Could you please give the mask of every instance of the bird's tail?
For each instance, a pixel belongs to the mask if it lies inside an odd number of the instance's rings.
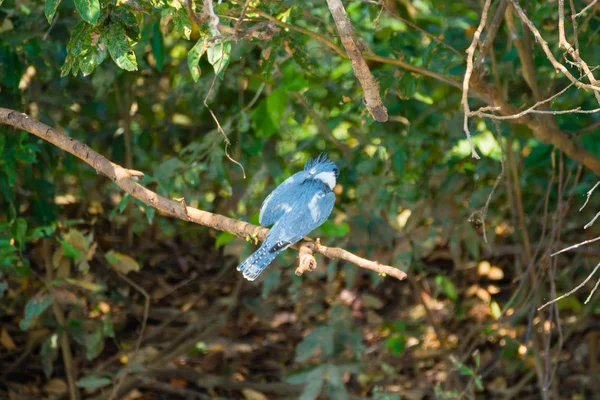
[[[268,266],[283,249],[277,249],[271,245],[267,245],[267,242],[264,242],[259,249],[238,266],[237,270],[242,272],[245,279],[251,281],[255,280]]]

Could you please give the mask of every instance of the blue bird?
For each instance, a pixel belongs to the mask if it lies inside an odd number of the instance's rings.
[[[335,202],[335,196],[333,192],[339,172],[338,167],[322,153],[318,158],[307,160],[303,171],[297,173],[287,179],[276,188],[264,201],[261,207],[259,221],[261,225],[266,227],[273,225],[261,247],[237,267],[237,271],[242,271],[244,278],[250,281],[254,280],[262,273],[281,251],[296,243],[325,222],[331,213]]]

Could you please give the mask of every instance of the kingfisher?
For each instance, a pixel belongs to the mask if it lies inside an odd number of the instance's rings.
[[[237,268],[247,280],[253,281],[266,269],[279,253],[301,240],[307,235],[325,222],[331,213],[335,202],[335,196],[333,192],[339,172],[336,164],[329,160],[325,154],[321,154],[315,159],[308,159],[303,170],[289,177],[267,196],[260,209],[259,223],[265,227],[273,225],[259,249],[240,264]]]

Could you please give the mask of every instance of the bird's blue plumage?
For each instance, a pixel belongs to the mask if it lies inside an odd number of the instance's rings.
[[[262,205],[259,219],[260,225],[267,226],[274,224],[260,248],[237,267],[237,271],[242,271],[245,278],[252,281],[261,274],[276,257],[280,252],[299,241],[327,220],[332,211],[335,201],[335,195],[332,191],[338,175],[338,170],[335,164],[322,155],[316,159],[307,161],[304,170],[293,175],[276,188],[265,200]]]

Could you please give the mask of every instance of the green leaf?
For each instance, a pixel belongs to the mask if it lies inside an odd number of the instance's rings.
[[[98,45],[82,58],[79,64],[80,69],[84,76],[90,75],[106,58],[107,54],[105,41],[103,37],[99,37]]]
[[[51,24],[57,9],[59,5],[61,0],[46,0],[45,7],[45,15],[49,24]]]
[[[152,37],[151,41],[152,47],[152,53],[154,57],[156,63],[156,67],[159,72],[163,70],[165,56],[165,52],[162,33],[160,29],[160,24],[157,20],[153,25]]]
[[[188,65],[193,79],[196,83],[200,77],[201,71],[199,65],[199,61],[202,56],[207,50],[207,44],[205,40],[201,38],[198,41],[189,52],[187,57]]]
[[[102,327],[97,327],[95,330],[85,335],[84,340],[86,351],[86,357],[88,361],[91,361],[97,357],[101,353],[104,348],[104,336],[102,331]]]
[[[137,70],[137,63],[136,58],[122,25],[113,23],[106,32],[106,38],[108,50],[114,62],[122,69],[129,71],[133,71]]]
[[[386,345],[390,350],[394,356],[402,354],[405,349],[407,339],[405,334],[396,333],[389,337],[386,341]]]
[[[318,397],[321,392],[323,386],[324,380],[324,372],[322,367],[318,367],[313,370],[307,377],[307,382],[301,395],[299,399],[302,400],[314,400]]]
[[[127,36],[133,40],[136,41],[140,40],[141,36],[141,31],[140,26],[138,20],[133,12],[125,7],[126,6],[121,5],[113,10],[111,14],[111,20],[117,22],[122,25],[124,29]]]
[[[287,106],[288,100],[288,95],[284,88],[277,88],[271,92],[271,93],[267,98],[267,111],[269,116],[273,122],[279,122],[283,115]]]
[[[175,176],[181,173],[184,168],[186,168],[186,164],[178,158],[174,157],[170,157],[159,165],[155,172],[156,179],[159,181],[166,180],[171,180]]]
[[[33,297],[27,303],[25,309],[25,314],[24,318],[20,321],[19,326],[23,331],[27,331],[33,322],[52,304],[53,300],[51,295],[45,294],[46,295]]]
[[[148,224],[152,225],[154,217],[156,214],[156,209],[136,199],[135,203],[143,208],[145,214],[147,219]]]
[[[115,208],[109,213],[108,218],[112,221],[117,214],[117,213],[122,214],[129,202],[132,198],[129,194],[125,194],[121,199]]]
[[[92,26],[82,21],[73,28],[69,42],[67,46],[67,57],[61,69],[61,77],[68,75],[70,71],[74,76],[80,71],[82,60],[91,53],[94,52],[99,51],[97,40],[100,36],[99,32],[94,30]],[[83,69],[89,70],[85,65]]]
[[[280,126],[280,120],[274,121],[267,115],[267,100],[263,99],[259,104],[252,112],[252,119],[253,125],[256,130],[257,137],[262,138],[268,138],[278,131]]]
[[[316,328],[303,339],[296,347],[295,351],[296,353],[295,360],[300,362],[312,357],[318,347],[321,347],[323,355],[327,356],[332,354],[334,350],[334,330],[329,326],[321,326]]]
[[[237,236],[227,232],[220,232],[217,236],[215,246],[217,248],[219,248],[230,242],[232,240],[237,237]]]
[[[449,278],[443,275],[437,275],[435,279],[436,284],[449,299],[453,301],[457,301],[458,297],[455,286]]]
[[[328,220],[322,225],[321,225],[320,229],[323,233],[325,235],[329,237],[343,237],[347,235],[350,231],[350,227],[347,223],[343,223],[335,224]]]
[[[342,378],[342,369],[335,365],[328,365],[327,368],[328,390],[331,399],[335,399],[344,400],[348,399],[348,393],[345,385]]]
[[[65,256],[71,259],[75,260],[79,260],[83,258],[81,253],[79,249],[78,249],[66,240],[60,239],[59,240]]]
[[[192,25],[187,14],[186,10],[179,8],[173,16],[173,20],[176,32],[182,36],[189,40],[192,30]]]
[[[102,333],[104,337],[110,337],[115,338],[114,326],[110,317],[110,314],[105,314],[101,317],[102,327]]]
[[[58,355],[58,334],[54,333],[45,339],[42,343],[40,351],[40,356],[43,370],[46,378],[51,378],[53,371],[53,362],[57,359]]]
[[[17,248],[22,249],[24,245],[26,240],[27,222],[24,218],[17,218],[11,226],[11,234],[17,244]]]
[[[231,47],[231,41],[222,41],[224,42],[208,45],[207,53],[207,57],[209,62],[213,66],[215,74],[221,79],[223,79],[223,73],[225,69],[229,63]]]
[[[112,381],[106,377],[97,375],[89,375],[82,378],[77,381],[77,386],[88,390],[92,392],[100,388],[108,386],[112,384]]]
[[[285,68],[283,72],[282,83],[287,90],[293,92],[298,92],[303,90],[309,86],[309,82],[305,79],[305,75],[299,71],[296,65],[290,64]]]
[[[94,25],[97,23],[100,13],[100,5],[99,0],[74,0],[75,5],[78,12],[83,19],[90,24]]]
[[[467,249],[473,258],[475,260],[479,260],[480,256],[480,250],[479,246],[480,242],[479,236],[476,231],[469,222],[463,224],[463,240]]]
[[[416,93],[417,87],[417,79],[410,73],[405,73],[400,80],[398,86],[398,95],[401,100],[407,100],[411,98]]]

